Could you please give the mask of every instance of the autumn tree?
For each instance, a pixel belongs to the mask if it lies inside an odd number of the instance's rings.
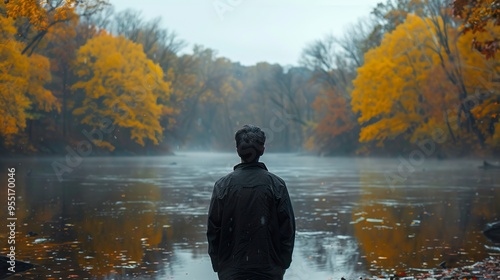
[[[365,65],[358,70],[358,75],[354,82],[354,90],[352,94],[352,108],[359,116],[358,121],[362,126],[359,138],[360,142],[375,141],[380,147],[392,140],[396,139],[410,142],[415,136],[415,132],[433,120],[428,119],[427,100],[423,91],[425,82],[428,78],[429,70],[434,64],[435,55],[429,50],[425,50],[422,44],[430,35],[425,24],[420,18],[410,15],[403,24],[398,25],[394,31],[386,35],[380,46],[367,52],[365,56]]]
[[[116,37],[104,33],[99,36],[90,40],[77,51],[77,58],[76,75],[81,79],[71,87],[81,98],[73,113],[80,118],[80,122],[91,129],[104,131],[102,139],[97,139],[93,144],[112,150],[116,147],[112,144],[115,137],[122,141],[130,139],[144,147],[146,139],[157,145],[162,139],[163,133],[160,123],[160,117],[165,106],[158,102],[163,99],[167,100],[171,91],[169,83],[164,81],[162,68],[146,57],[141,45],[132,42],[122,36]]]
[[[438,55],[441,67],[445,73],[448,81],[452,83],[455,88],[454,91],[459,101],[459,105],[455,118],[459,127],[463,129],[467,133],[471,132],[476,138],[481,147],[485,148],[485,142],[487,137],[479,127],[480,123],[472,111],[475,105],[471,105],[469,101],[477,92],[477,88],[470,87],[471,84],[476,83],[477,79],[486,80],[483,75],[469,75],[465,72],[473,69],[475,63],[466,64],[462,63],[462,59],[467,58],[469,51],[466,55],[458,50],[457,38],[459,34],[457,32],[458,24],[451,15],[450,7],[450,1],[436,0],[427,0],[429,15],[428,17],[429,21],[428,28],[431,29],[434,35],[434,40],[429,40],[427,46],[434,51]],[[475,62],[482,62],[482,58]],[[463,38],[459,38],[462,43]]]
[[[178,55],[178,53],[185,45],[184,41],[180,40],[175,33],[162,27],[160,19],[146,20],[138,11],[128,10],[116,13],[109,8],[88,18],[88,22],[98,27],[97,29],[106,29],[116,36],[120,35],[142,46],[147,58],[155,62],[162,68],[165,81],[169,82],[172,93],[168,95],[168,99],[162,98],[158,100],[159,104],[176,104],[176,106],[163,106],[160,122],[163,130],[170,132],[167,136],[172,143],[183,145],[200,133],[199,128],[202,120],[204,127],[209,126],[210,133],[217,137],[225,137],[216,130],[222,129],[225,135],[233,129],[229,127],[229,109],[231,97],[229,93],[240,86],[236,80],[231,77],[231,61],[216,56],[214,51],[200,47],[195,47],[192,54]],[[216,121],[225,125],[216,125],[212,126]],[[216,110],[219,106],[225,110]]]
[[[466,66],[463,71],[466,81],[465,85],[469,94],[463,101],[466,107],[475,118],[478,131],[485,137],[485,146],[500,152],[500,58],[497,56],[487,58],[483,53],[480,53],[470,48],[470,41],[475,39],[480,40],[486,40],[490,35],[483,33],[477,34],[470,33],[461,36],[458,48],[459,52],[465,54],[463,58],[463,62]],[[487,31],[496,34],[500,34],[500,26],[491,26]],[[462,119],[459,124],[467,120]],[[457,115],[454,119],[458,119]]]
[[[166,105],[172,103],[177,103],[179,98],[184,94],[182,89],[189,85],[192,81],[192,75],[184,67],[185,65],[178,56],[178,52],[185,47],[185,42],[179,39],[176,33],[161,26],[161,18],[154,18],[146,22],[140,12],[130,10],[126,10],[112,15],[112,20],[109,24],[105,24],[104,17],[100,17],[103,25],[108,27],[112,34],[121,35],[134,42],[142,45],[144,51],[148,58],[156,63],[162,68],[164,75],[164,79],[171,83],[172,93],[167,100],[161,98],[160,103]],[[176,117],[180,112],[179,108],[164,106],[161,119],[161,124],[164,130],[172,131],[176,121]],[[109,17],[111,14],[105,10]]]
[[[0,76],[0,136],[7,147],[17,144],[20,146],[16,149],[21,149],[30,150],[34,148],[27,141],[27,136],[25,130],[29,121],[40,117],[34,112],[43,111],[59,110],[59,105],[54,96],[45,87],[51,78],[48,59],[40,55],[34,55],[29,57],[22,53],[24,44],[15,40],[16,31],[13,20],[0,15],[0,55],[1,59]]]
[[[8,146],[13,144],[9,138],[10,138],[18,133],[26,127],[26,120],[27,118],[26,111],[30,106],[29,98],[24,94],[19,94],[19,92],[24,92],[28,82],[26,78],[28,76],[29,62],[27,58],[20,53],[21,44],[14,40],[15,29],[12,24],[12,20],[4,17],[0,16],[1,39],[0,50],[2,67],[0,67],[0,100],[1,104],[0,109],[0,134]]]
[[[73,20],[81,15],[94,13],[110,3],[105,0],[83,0],[85,1],[71,0],[62,1],[56,0],[43,1],[27,0],[10,0],[5,2],[5,12],[6,16],[15,20],[17,28],[17,37],[25,43],[22,53],[32,54],[49,30],[52,27],[60,23]]]
[[[453,15],[463,20],[462,27],[462,33],[472,32],[473,34],[480,33],[488,33],[486,27],[490,23],[497,26],[500,25],[500,2],[496,0],[454,0],[452,3],[453,11]],[[500,39],[497,32],[497,34],[490,34],[483,39],[473,38],[472,46],[488,58],[494,57],[496,52],[500,49]]]
[[[361,142],[374,142],[381,146],[399,142],[413,143],[426,139],[435,139],[436,132],[441,135],[436,142],[450,146],[459,145],[469,148],[476,143],[483,144],[484,140],[490,137],[480,127],[480,114],[474,113],[485,105],[494,103],[497,97],[488,92],[492,85],[490,76],[498,66],[493,62],[488,62],[466,47],[465,37],[455,38],[459,35],[454,26],[446,25],[441,17],[426,17],[422,18],[409,14],[405,23],[400,25],[391,33],[387,34],[379,47],[368,52],[365,56],[365,65],[359,69],[354,85],[352,105],[354,111],[360,115],[358,120],[362,126],[359,138]],[[496,106],[490,106],[485,118],[492,118],[488,123],[496,122]]]

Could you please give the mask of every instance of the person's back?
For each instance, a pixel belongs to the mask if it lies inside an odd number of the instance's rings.
[[[235,166],[234,171],[216,182],[212,197],[209,211],[207,235],[209,246],[209,252],[214,270],[218,273],[220,279],[282,279],[285,271],[290,265],[295,235],[295,224],[292,206],[285,183],[281,178],[269,172],[264,164],[257,160],[263,154],[265,137],[258,127],[246,126],[236,134],[238,152],[243,162]],[[252,139],[245,143],[245,135],[254,132],[263,137],[256,145]],[[243,134],[242,139],[237,139]]]

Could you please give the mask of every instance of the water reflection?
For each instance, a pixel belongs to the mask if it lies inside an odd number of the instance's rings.
[[[404,183],[388,188],[385,179],[385,174],[367,164],[360,168],[360,185],[363,193],[352,213],[355,236],[359,242],[361,250],[374,273],[382,271],[391,274],[393,270],[405,271],[415,268],[436,268],[443,260],[451,267],[468,264],[481,260],[487,256],[484,245],[487,241],[481,232],[487,222],[497,220],[500,212],[500,205],[496,202],[500,196],[499,179],[498,174],[484,172],[475,168],[472,162],[463,162],[448,169],[443,167],[442,163],[429,160],[426,168],[413,175]]]
[[[165,279],[216,279],[206,253],[205,226],[207,209],[214,181],[229,172],[237,160],[234,154],[200,154],[188,153],[167,157],[139,158],[87,158],[60,183],[52,170],[51,163],[54,159],[13,159],[0,161],[0,182],[7,182],[6,167],[16,165],[17,218],[16,255],[20,260],[27,260],[39,266],[23,275],[24,279],[55,278],[126,279],[132,278]],[[402,184],[388,188],[385,177],[385,171],[397,168],[397,160],[330,158],[268,154],[263,159],[269,168],[287,181],[296,212],[298,233],[292,266],[287,272],[286,279],[339,279],[343,277],[353,279],[366,274],[374,275],[425,267],[434,267],[443,260],[451,266],[480,260],[489,254],[483,246],[490,243],[480,234],[485,224],[499,218],[500,174],[476,169],[473,161],[451,162],[426,161],[426,168],[415,172]],[[6,232],[0,232],[2,240],[2,254],[7,254]],[[0,201],[6,201],[6,192],[0,192]],[[0,219],[6,220],[6,213],[1,211]]]

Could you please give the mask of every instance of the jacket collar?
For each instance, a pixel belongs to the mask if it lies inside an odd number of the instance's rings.
[[[241,163],[234,166],[234,170],[250,168],[256,168],[254,167],[261,168],[267,171],[268,170],[264,163],[260,162],[251,162],[249,163]]]

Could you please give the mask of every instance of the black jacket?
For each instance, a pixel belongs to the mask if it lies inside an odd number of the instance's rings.
[[[207,235],[209,248],[209,253],[214,271],[218,272],[219,279],[282,279],[285,270],[290,266],[295,236],[295,219],[287,188],[284,181],[277,176],[269,172],[264,164],[260,162],[242,163],[235,166],[234,171],[216,182],[214,187],[209,210]]]

